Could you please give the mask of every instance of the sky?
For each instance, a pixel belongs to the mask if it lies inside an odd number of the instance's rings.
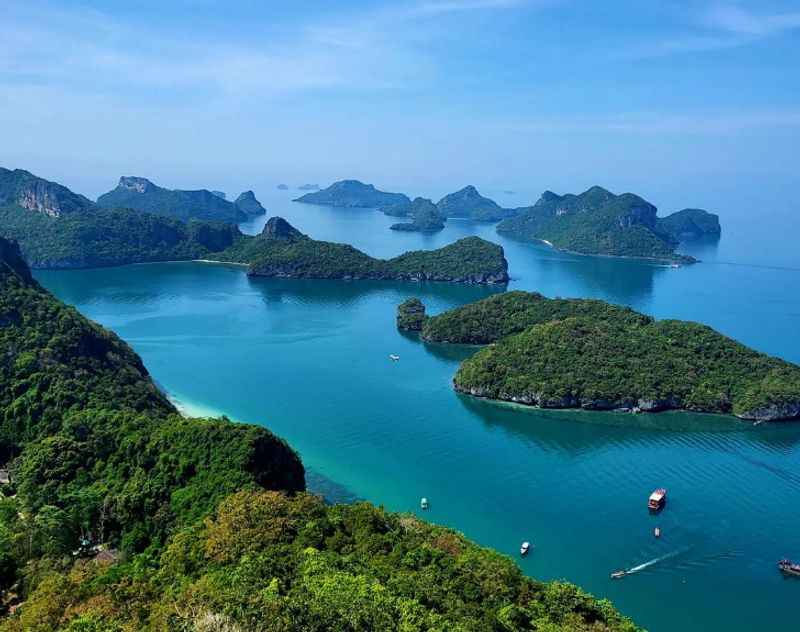
[[[798,183],[800,135],[800,1],[673,0],[412,0],[407,2],[203,0],[83,1],[1,0],[0,11],[0,166],[26,169],[93,197],[114,187],[120,175],[142,175],[170,188],[204,188],[229,190],[356,178],[389,190],[440,195],[470,182],[485,190],[578,192],[594,184],[639,193],[660,205],[718,207],[736,199],[779,204]]]

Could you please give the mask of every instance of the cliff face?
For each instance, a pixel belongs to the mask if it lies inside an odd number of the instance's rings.
[[[74,193],[64,186],[43,179],[23,170],[11,170],[0,168],[0,206],[17,206],[29,211],[39,213],[51,217],[59,217],[65,214],[93,209],[94,205],[88,198]]]

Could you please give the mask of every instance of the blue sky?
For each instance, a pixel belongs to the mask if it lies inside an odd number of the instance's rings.
[[[407,2],[280,2],[189,0],[131,2],[3,0],[0,15],[0,166],[23,167],[93,196],[111,188],[120,174],[145,175],[169,187],[241,188],[355,177],[389,188],[434,194],[468,183],[491,189],[576,191],[597,183],[675,204],[707,204],[763,186],[786,192],[797,181],[800,135],[800,1],[632,0],[596,2],[561,0],[423,0]]]

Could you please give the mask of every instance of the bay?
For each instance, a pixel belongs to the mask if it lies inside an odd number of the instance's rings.
[[[671,413],[653,416],[529,410],[475,400],[454,394],[449,381],[470,348],[427,345],[394,329],[395,306],[409,296],[419,296],[433,313],[483,297],[500,289],[434,284],[249,279],[240,267],[187,262],[75,271],[37,271],[37,278],[60,298],[119,334],[140,353],[157,382],[192,414],[220,414],[269,427],[297,448],[310,472],[309,485],[337,500],[361,498],[456,528],[481,543],[515,556],[523,539],[536,547],[520,564],[525,572],[542,579],[566,579],[606,598],[649,630],[770,629],[791,620],[800,582],[782,579],[774,564],[781,556],[800,557],[800,424],[749,425],[728,418]],[[686,249],[704,263],[676,269],[648,263],[562,254],[547,248],[498,237],[492,225],[453,220],[436,236],[388,231],[395,219],[364,209],[334,209],[291,203],[289,191],[259,196],[268,208],[315,238],[351,243],[375,256],[392,256],[409,249],[435,248],[472,233],[503,244],[510,265],[511,289],[535,290],[549,296],[594,297],[628,305],[657,317],[698,320],[763,351],[800,363],[800,279],[789,216],[780,209],[754,227],[744,212],[723,215],[723,240]],[[669,488],[669,505],[660,516],[647,514],[646,498],[657,485]],[[623,581],[610,581],[610,571],[635,566],[659,560]],[[267,218],[258,218],[242,229],[256,233]],[[429,512],[418,511],[422,495],[432,501]],[[653,538],[653,527],[660,526],[662,538]]]

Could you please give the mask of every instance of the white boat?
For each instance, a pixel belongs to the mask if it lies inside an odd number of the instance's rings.
[[[531,546],[529,542],[525,541],[526,542],[523,542],[520,548],[520,555],[523,556],[527,555],[529,551]]]
[[[390,354],[389,356],[390,360],[395,361],[399,361],[400,357],[399,355],[394,354]]]
[[[427,510],[429,506],[429,503],[427,498],[423,497],[420,502],[420,506],[422,510]]]

